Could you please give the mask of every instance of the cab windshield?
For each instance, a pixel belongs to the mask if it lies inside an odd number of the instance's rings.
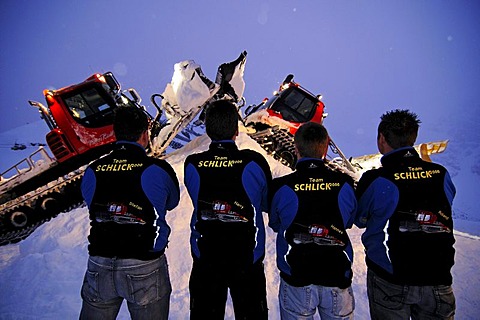
[[[86,127],[101,127],[112,123],[113,119],[113,111],[116,107],[112,99],[105,93],[101,94],[97,88],[93,87],[80,92],[78,92],[68,97],[63,98],[64,102],[73,118],[78,122]],[[107,98],[109,102],[107,102]]]
[[[310,121],[313,117],[315,113],[318,100],[307,93],[301,90],[296,87],[291,87],[281,92],[279,97],[273,102],[270,108],[275,111],[280,112],[284,120],[295,122],[302,123]]]

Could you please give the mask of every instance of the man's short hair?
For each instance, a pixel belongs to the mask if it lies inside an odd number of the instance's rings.
[[[207,107],[205,118],[206,133],[212,141],[225,140],[229,140],[234,137],[238,130],[238,124],[239,118],[236,106],[228,100],[216,100]]]
[[[120,107],[116,109],[115,114],[113,127],[116,139],[135,142],[138,141],[144,131],[148,130],[148,118],[145,112],[139,108],[133,107]]]
[[[325,127],[318,123],[311,122],[307,122],[299,127],[294,137],[294,142],[300,157],[319,158],[323,158],[326,145],[328,144],[329,138],[328,133]]]
[[[382,134],[390,147],[394,149],[410,146],[413,146],[417,137],[420,121],[415,113],[405,110],[396,109],[396,110],[389,111],[381,116],[381,121],[378,127],[378,134]]]

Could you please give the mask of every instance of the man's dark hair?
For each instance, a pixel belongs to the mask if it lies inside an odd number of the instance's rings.
[[[420,121],[415,113],[405,110],[396,109],[392,111],[387,112],[381,116],[381,121],[378,127],[378,134],[383,134],[387,143],[391,148],[395,149],[414,145],[417,137]]]
[[[300,126],[300,127],[295,134],[294,138],[294,142],[300,157],[323,158],[325,149],[329,139],[327,130],[324,126],[318,123],[308,122]]]
[[[225,140],[229,140],[234,137],[238,130],[238,122],[239,118],[236,106],[228,100],[217,100],[209,105],[206,111],[205,119],[206,133],[212,141]]]
[[[148,129],[148,118],[145,112],[139,108],[133,107],[119,107],[115,112],[114,122],[113,127],[116,139],[119,140],[132,141],[134,142],[138,141],[144,131]]]

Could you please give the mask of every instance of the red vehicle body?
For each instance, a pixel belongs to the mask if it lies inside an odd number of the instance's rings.
[[[270,116],[278,117],[286,121],[290,122],[292,126],[290,127],[289,131],[293,136],[300,125],[306,122],[313,122],[322,124],[325,117],[324,111],[325,107],[319,96],[316,96],[308,91],[304,88],[287,77],[287,78],[280,87],[277,95],[273,98],[265,102],[266,110]]]
[[[315,95],[297,83],[293,81],[293,75],[288,75],[272,98],[266,98],[257,106],[250,106],[245,112],[247,116],[261,110],[266,110],[269,116],[278,118],[288,122],[288,130],[293,136],[301,124],[308,122],[314,122],[322,124],[323,120],[326,116],[324,112],[325,106],[321,100],[321,95]]]
[[[56,90],[43,90],[48,105],[48,109],[38,103],[29,102],[33,105],[38,107],[51,130],[46,137],[47,144],[58,162],[62,162],[75,157],[97,147],[110,144],[115,140],[113,132],[113,112],[117,106],[114,93],[119,91],[120,86],[111,73],[104,74],[94,74],[82,83]]]
[[[312,122],[323,124],[323,120],[328,115],[324,112],[325,106],[321,99],[321,95],[315,95],[297,83],[293,81],[293,75],[289,74],[279,87],[279,91],[275,92],[273,97],[269,99],[265,99],[258,105],[251,105],[245,111],[245,116],[243,119],[245,126],[249,128],[249,135],[261,145],[268,153],[286,165],[294,168],[296,161],[296,157],[293,142],[293,138],[296,132],[301,125],[308,122]],[[329,143],[334,153],[338,153],[338,149],[330,138]],[[350,163],[345,164],[353,171]],[[342,154],[344,162],[349,162]]]

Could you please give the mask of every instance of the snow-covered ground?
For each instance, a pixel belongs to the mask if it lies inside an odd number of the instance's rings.
[[[87,261],[87,237],[89,230],[87,209],[83,207],[62,214],[41,226],[30,236],[19,243],[0,247],[0,319],[77,319],[81,306],[80,290]],[[166,252],[168,258],[173,289],[170,315],[170,319],[188,319],[189,311],[188,281],[191,265],[189,245],[189,222],[192,210],[191,202],[183,184],[183,162],[187,154],[204,150],[208,147],[209,139],[205,136],[201,136],[167,158],[177,173],[181,186],[181,202],[176,209],[168,213],[167,218],[172,230],[169,247]],[[456,218],[456,262],[453,269],[455,294],[457,299],[457,319],[478,319],[478,310],[480,306],[480,277],[477,272],[480,261],[480,238],[478,213],[474,211],[463,216],[471,218],[467,221]],[[368,319],[368,306],[365,280],[366,272],[363,249],[360,238],[362,231],[354,227],[349,233],[355,249],[354,270],[354,288],[356,303],[356,319]],[[265,263],[267,280],[269,319],[278,319],[278,274],[275,262],[275,234],[268,228],[267,249]],[[30,128],[21,128],[14,132],[0,135],[0,144],[8,144],[6,136],[15,137],[21,142],[30,142],[34,130]],[[20,154],[16,151],[8,152],[2,151],[0,155],[1,170],[6,169]],[[242,133],[237,141],[240,148],[249,148],[264,153],[256,143]],[[290,170],[266,155],[274,176],[284,175]],[[454,179],[462,176],[462,169],[471,167],[453,161],[455,155],[450,155],[447,162],[456,163]],[[226,319],[233,319],[233,309],[229,301],[226,312]],[[129,319],[125,304],[120,311],[119,319]],[[461,193],[467,188],[476,187],[457,183],[457,192]],[[473,208],[474,197],[462,205],[466,208]],[[22,132],[29,132],[30,136],[26,141],[20,141]],[[460,159],[471,161],[467,156]],[[478,175],[476,182],[478,191]],[[471,175],[470,171],[464,176]]]

